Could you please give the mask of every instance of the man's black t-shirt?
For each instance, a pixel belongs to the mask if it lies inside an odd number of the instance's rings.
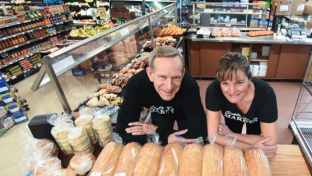
[[[171,101],[164,101],[155,90],[154,85],[149,79],[146,70],[144,70],[133,76],[129,81],[127,85],[123,103],[119,112],[117,122],[116,131],[122,138],[124,143],[134,142],[138,142],[142,144],[146,143],[146,135],[134,135],[126,133],[125,129],[129,127],[127,123],[139,121],[141,108],[144,107],[148,109],[152,112],[152,124],[158,126],[156,132],[160,134],[160,141],[165,145],[168,143],[167,139],[169,135],[175,132],[173,129],[175,120],[177,122],[179,130],[188,129],[188,132],[182,137],[189,138],[197,138],[202,136],[205,139],[207,135],[207,126],[205,112],[200,98],[199,87],[196,81],[189,73],[185,73],[184,77],[183,77],[180,89]]]
[[[242,131],[243,124],[246,123],[247,130],[247,134],[251,134],[260,135],[261,133],[260,122],[269,123],[275,122],[278,118],[278,114],[276,98],[275,94],[273,90],[268,83],[256,78],[251,78],[252,83],[254,84],[255,90],[255,94],[250,107],[246,114],[244,114],[238,109],[237,105],[229,102],[222,92],[220,83],[217,79],[212,82],[208,87],[206,93],[206,108],[211,111],[219,111],[221,110],[224,117],[226,125],[235,133],[241,133]]]

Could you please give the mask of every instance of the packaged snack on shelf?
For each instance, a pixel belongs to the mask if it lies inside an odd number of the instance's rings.
[[[209,144],[207,144],[204,148],[203,162],[202,169],[202,175],[211,176],[223,176],[223,147],[215,143],[215,141],[218,135],[218,133],[215,133],[213,136],[209,137]]]
[[[17,98],[13,92],[9,92],[9,93],[2,94],[0,95],[0,99],[4,105],[8,105],[14,103],[18,102],[17,101]]]
[[[166,145],[162,154],[162,156],[158,173],[158,176],[178,176],[178,170],[179,166],[181,163],[181,159],[182,155],[183,147],[181,144],[177,143],[172,143],[167,145]]]
[[[0,136],[1,136],[7,132],[10,128],[14,126],[15,123],[14,122],[12,118],[13,117],[9,115],[5,115],[5,116],[0,117]]]

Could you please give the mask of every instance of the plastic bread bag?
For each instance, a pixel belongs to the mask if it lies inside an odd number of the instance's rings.
[[[190,144],[186,144],[183,149],[181,159],[181,163],[179,166],[179,176],[191,176],[189,175],[196,176],[201,176],[202,169],[203,149],[204,141],[202,137],[199,137],[196,142]]]
[[[71,159],[69,164],[71,169],[73,169],[74,170],[76,174],[81,175],[86,175],[86,173],[92,168],[94,161],[95,163],[95,158],[93,154],[85,152],[81,152],[76,154],[71,158]]]
[[[215,141],[218,135],[218,133],[215,133],[215,134],[209,137],[208,136],[209,141],[209,145],[208,143],[204,148],[203,161],[202,171],[202,175],[207,176],[223,176],[223,147],[215,143]]]
[[[241,35],[241,34],[240,30],[235,27],[231,29],[231,36],[236,37],[240,37]]]
[[[61,160],[60,160],[56,157],[51,157],[47,158],[43,158],[40,160],[32,161],[30,164],[30,171],[32,175],[33,176],[52,176],[59,175],[61,172],[62,167],[61,166]]]
[[[163,147],[156,143],[148,142],[142,148],[140,152],[134,169],[133,176],[156,176],[158,172],[161,158],[163,149]]]
[[[183,149],[183,147],[181,144],[177,143],[173,143],[166,145],[162,154],[162,156],[158,173],[158,176],[178,176],[178,169],[181,162],[181,158]]]
[[[124,146],[122,143],[118,142],[110,142],[103,148],[100,154],[96,160],[91,170],[88,175],[89,176],[114,176],[114,174],[117,162],[122,151],[124,147]]]
[[[262,149],[256,148],[253,147],[253,148],[244,149],[244,154],[248,169],[249,172],[249,176],[271,176],[272,174],[270,167],[268,158],[267,157]]]
[[[236,140],[235,136],[231,135],[226,135],[225,138],[228,145],[224,147],[224,175],[229,176],[246,176],[248,175],[248,171],[246,162],[243,154],[243,150],[238,148],[235,146]]]
[[[138,158],[142,147],[139,143],[135,142],[130,142],[132,143],[129,143],[123,148],[122,153],[121,153],[117,162],[114,174],[114,176],[119,175],[128,176],[132,176],[132,175],[134,171],[135,164]]]
[[[91,143],[91,144],[95,145],[96,144],[98,140],[97,140],[96,136],[93,131],[93,115],[95,111],[93,110],[89,110],[89,108],[84,108],[80,110],[80,115],[75,121],[75,125],[78,126],[82,126],[85,130],[86,131],[88,136]]]
[[[99,142],[99,144],[102,148],[103,147],[110,142],[113,136],[112,137],[112,132],[113,132],[110,120],[110,118],[108,115],[104,114],[104,110],[100,110],[95,113],[95,117],[93,120],[93,130]]]
[[[80,126],[78,127],[72,128],[69,134],[68,135],[68,141],[75,154],[79,153],[80,152],[84,152],[93,153],[93,149],[94,149],[91,143],[87,133],[84,127]]]
[[[62,116],[52,115],[48,120],[48,122],[54,126],[51,130],[51,133],[64,155],[70,155],[74,154],[74,153],[68,141],[68,135],[74,126],[70,116]]]
[[[144,107],[141,109],[139,121],[144,122],[145,122],[146,119],[150,112],[149,109],[148,109]]]
[[[95,112],[98,113],[100,112],[100,115],[104,114],[109,116],[110,117],[110,121],[112,124],[116,124],[117,122],[117,118],[118,112],[120,108],[119,106],[115,105],[106,105],[105,107],[100,109],[101,110],[99,110]]]
[[[159,134],[155,132],[153,135],[146,135],[147,137],[147,142],[149,142],[161,145],[162,143],[160,140],[160,135]]]

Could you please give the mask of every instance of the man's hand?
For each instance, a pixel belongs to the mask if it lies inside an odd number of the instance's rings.
[[[127,133],[131,133],[133,135],[147,135],[145,134],[151,135],[155,134],[155,132],[158,127],[150,123],[140,122],[133,122],[128,124],[130,127],[125,129],[125,130]]]
[[[180,136],[181,135],[186,133],[188,129],[187,129],[173,133],[170,136],[169,134],[168,140],[168,144],[171,143],[191,143],[196,141],[198,139],[187,139]]]
[[[219,134],[224,136],[229,134],[232,135],[233,135],[233,132],[229,129],[227,125],[221,123],[219,124],[219,128],[218,132]]]
[[[259,148],[263,150],[267,156],[269,158],[273,157],[276,153],[278,147],[275,145],[267,145],[263,144],[265,143],[271,140],[271,139],[272,138],[268,137],[264,139],[259,141],[252,145],[254,147],[255,147]]]

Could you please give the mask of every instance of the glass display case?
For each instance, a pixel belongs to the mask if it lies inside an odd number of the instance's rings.
[[[99,82],[105,83],[108,79],[131,61],[139,53],[143,52],[143,46],[148,40],[152,42],[152,46],[155,47],[153,33],[153,29],[172,23],[167,17],[177,12],[175,4],[171,4],[161,9],[130,21],[121,25],[108,30],[104,32],[76,43],[44,57],[43,60],[43,66],[39,72],[33,85],[32,89],[35,93],[39,101],[41,101],[44,109],[46,113],[55,112],[63,112],[70,113],[86,102],[87,96],[97,90]],[[85,64],[93,65],[95,60],[102,63],[102,68],[96,71],[102,71],[104,78],[99,77],[87,71],[79,76],[74,76],[73,68]],[[138,38],[147,33],[151,36],[148,39],[138,40]]]
[[[111,0],[110,3],[110,13],[111,19],[116,20],[129,20],[137,18],[137,17],[141,17],[143,13],[148,14],[152,12],[154,12],[161,9],[170,4],[175,3],[176,3],[176,0],[161,0],[157,1],[147,0],[143,2],[144,1],[138,0]],[[171,16],[167,16],[167,18],[176,19],[178,19],[177,18],[176,14],[172,14]],[[142,7],[144,6],[145,8]]]
[[[192,21],[193,25],[197,26],[214,27],[234,26],[238,27],[259,28],[266,28],[267,24],[266,19],[267,10],[266,12],[266,3],[211,3],[193,2],[193,8],[192,13],[189,17]]]

